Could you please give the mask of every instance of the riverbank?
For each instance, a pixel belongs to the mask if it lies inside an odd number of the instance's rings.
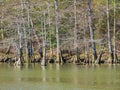
[[[108,64],[112,62],[109,61],[109,57],[107,53],[103,53],[103,54],[100,60],[96,63],[96,62],[92,60],[92,54],[89,54],[89,58],[88,56],[87,58],[85,54],[80,54],[80,56],[78,57],[80,57],[78,61],[80,62],[74,62],[76,57],[73,53],[73,55],[65,54],[67,53],[61,55],[63,56],[61,58],[63,62],[61,63],[69,63],[81,65],[90,64],[101,64],[108,63]],[[18,57],[17,57],[13,54],[9,54],[9,55],[2,53],[0,53],[0,63],[16,63],[14,62],[18,61]],[[34,55],[31,60],[30,63],[41,63],[43,59],[43,58],[38,55],[40,54],[34,54]],[[49,53],[47,53],[46,60],[46,62],[47,64],[52,63],[59,63],[57,62],[56,61],[56,57],[54,54],[52,58],[51,58]],[[27,56],[24,56],[23,63],[28,63],[28,60],[24,58]],[[117,59],[119,60],[114,63],[118,63],[119,65],[120,61],[119,59]]]

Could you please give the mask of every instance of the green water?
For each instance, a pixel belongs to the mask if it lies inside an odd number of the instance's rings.
[[[102,66],[94,65],[84,65],[86,66],[68,64],[62,65],[53,64],[55,65],[49,65],[45,67],[41,67],[40,64],[33,64],[29,66],[25,66],[21,68],[19,67],[14,67],[13,65],[1,64],[0,65],[0,90],[120,90],[120,65],[100,65]]]

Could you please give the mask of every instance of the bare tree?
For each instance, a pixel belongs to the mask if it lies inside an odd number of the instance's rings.
[[[3,40],[4,38],[4,31],[3,24],[4,12],[4,0],[0,3],[2,3],[1,6],[2,4],[2,9],[1,14],[2,12],[1,17],[1,29],[2,33],[1,36]]]
[[[2,2],[1,6],[2,4],[1,16],[1,20],[0,24],[1,22],[0,27],[1,27],[0,30],[2,31],[1,35],[1,39],[4,40],[4,27],[3,23],[4,15],[4,8],[5,2],[6,1],[2,0],[1,4]],[[4,44],[4,43],[4,41],[2,47],[6,46]]]
[[[15,61],[16,60],[14,64],[14,65],[19,66],[23,66],[24,57],[23,54],[23,32],[22,34],[23,30],[22,32],[21,19],[20,21],[19,16],[18,12],[19,12],[17,8],[17,3],[15,8],[16,12],[15,15],[16,13],[16,25],[17,29],[18,41],[18,46],[16,45],[15,44],[16,48],[16,52],[15,52],[17,56],[18,53],[18,57],[15,57]],[[17,41],[16,38],[15,40]]]
[[[74,0],[74,21],[75,19],[74,24],[74,45],[75,51],[76,53],[74,62],[80,63],[79,62],[79,57],[78,50],[77,37],[77,9],[76,4],[77,4],[76,0]]]
[[[88,18],[89,22],[90,34],[91,41],[92,49],[93,57],[94,61],[97,60],[97,54],[96,49],[96,45],[94,41],[94,32],[92,19],[91,8],[91,0],[88,0]]]
[[[114,61],[112,61],[116,63],[118,59],[116,49],[116,0],[114,0]]]
[[[50,58],[52,61],[53,57],[52,44],[52,33],[51,26],[50,17],[51,19],[50,10],[50,0],[49,0],[48,9],[48,16],[49,28],[49,32],[50,38],[49,36],[50,41],[49,39],[50,45]]]
[[[33,52],[33,48],[32,39],[33,35],[31,34],[33,34],[30,21],[30,0],[27,0],[27,11],[28,23],[27,21],[28,25],[29,37],[29,38],[27,46],[28,50],[28,62],[29,64],[32,60]]]
[[[21,2],[21,6],[22,12],[21,10],[22,21],[22,25],[21,25],[23,28],[24,35],[25,41],[25,48],[26,50],[25,49],[26,53],[26,60],[27,58],[28,53],[27,44],[27,37],[26,32],[25,21],[24,8],[25,7],[24,4],[24,0],[20,0]]]
[[[41,65],[46,66],[46,62],[47,64],[46,59],[46,11],[44,11],[44,26],[43,30],[44,28],[43,33],[43,58],[41,64]]]
[[[56,0],[54,1],[55,5],[55,18],[56,30],[56,34],[57,46],[57,55],[56,62],[62,63],[61,62],[60,55],[60,51],[59,38],[59,30],[58,21],[59,23],[58,18],[58,0]]]
[[[85,49],[85,53],[86,59],[85,57],[86,61],[85,59],[86,63],[89,63],[89,59],[88,50],[88,43],[86,37],[87,24],[87,22],[86,18],[87,20],[86,16],[88,15],[84,14],[83,26],[84,32],[84,43]]]
[[[23,36],[21,31],[20,30],[20,24],[17,19],[17,26],[18,30],[19,42],[19,58],[16,64],[17,66],[17,64],[22,65],[23,65],[23,59],[24,61],[23,52],[23,47],[22,44],[23,46],[23,41],[21,40],[23,40],[22,36]]]
[[[76,0],[74,0],[74,48],[77,48],[77,16],[76,13],[77,15],[76,8]]]
[[[107,0],[107,22],[108,34],[108,41],[109,53],[109,58],[110,62],[114,63],[113,62],[114,57],[113,54],[112,45],[110,32],[110,20],[109,7],[109,0]]]

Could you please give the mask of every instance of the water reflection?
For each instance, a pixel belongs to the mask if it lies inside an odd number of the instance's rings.
[[[42,81],[45,82],[46,82],[46,66],[41,66],[42,68]]]
[[[56,72],[55,76],[56,78],[56,82],[60,82],[60,64],[57,63],[56,66]]]
[[[61,65],[57,64],[50,64],[47,66],[40,66],[40,64],[33,64],[21,67],[17,67],[9,66],[6,64],[1,64],[0,67],[0,87],[2,87],[8,85],[8,87],[10,86],[14,86],[21,87],[21,86],[34,88],[38,87],[43,89],[39,89],[37,90],[59,90],[57,87],[61,88],[60,90],[74,90],[76,88],[79,90],[120,90],[119,83],[120,85],[120,66],[118,65],[82,65],[84,66],[79,65],[65,64]],[[30,90],[28,89],[23,89],[26,90]],[[42,88],[46,88],[44,89]],[[34,90],[36,90],[35,88]]]
[[[26,68],[31,69],[33,69],[34,64],[28,63],[24,66],[26,66]]]

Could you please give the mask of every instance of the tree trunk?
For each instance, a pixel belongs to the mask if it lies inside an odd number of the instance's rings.
[[[29,35],[28,39],[29,37],[27,46],[28,52],[28,58],[27,56],[28,63],[31,63],[31,39],[30,34],[31,34],[30,21],[30,4],[29,0],[27,0],[27,16],[28,20],[27,24],[28,24]]]
[[[77,18],[76,13],[77,15],[76,8],[76,0],[74,0],[74,21],[75,19],[74,24],[74,48],[77,48]]]
[[[75,64],[75,62],[78,63],[79,63],[79,59],[80,55],[78,54],[78,50],[77,37],[77,10],[76,3],[77,5],[76,0],[74,0],[74,21],[75,19],[74,24],[74,47],[76,54],[74,60],[75,58],[74,62]]]
[[[44,36],[44,18],[40,18],[42,19],[39,21],[41,21],[41,25],[42,35],[42,42],[44,38],[43,34]],[[42,60],[43,57],[43,49],[42,51],[43,47],[43,43],[41,43],[41,46],[39,48],[39,53]]]
[[[1,32],[2,31],[1,35],[2,41],[4,38],[4,29],[3,24],[4,14],[3,10],[4,12],[4,0],[0,3],[2,3],[2,9],[1,14],[2,12],[1,17],[1,26],[0,24],[1,28]],[[3,45],[4,47],[4,44]]]
[[[27,60],[28,51],[27,46],[27,36],[26,31],[25,24],[24,11],[24,0],[20,0],[21,2],[21,6],[22,12],[21,10],[22,20],[22,24],[24,35],[25,41],[25,45],[26,57],[25,59]]]
[[[89,63],[89,58],[88,51],[88,47],[86,38],[86,34],[87,26],[86,15],[84,15],[85,17],[83,21],[84,34],[84,41],[85,53],[85,63]]]
[[[41,65],[46,66],[47,62],[46,61],[46,20],[45,22],[46,18],[46,14],[44,10],[44,24],[43,37],[43,58],[41,64]]]
[[[20,66],[23,66],[23,62],[24,58],[23,56],[23,52],[22,43],[23,45],[22,40],[22,32],[20,30],[20,24],[18,23],[18,19],[17,22],[18,31],[19,41],[19,60],[18,61]]]
[[[110,21],[109,8],[109,0],[107,0],[107,22],[108,34],[108,41],[109,53],[109,58],[110,62],[114,63],[113,62],[114,57],[113,54],[112,45],[110,32]]]
[[[94,32],[92,19],[91,10],[91,0],[88,0],[88,17],[89,23],[90,33],[91,41],[92,49],[93,57],[94,61],[97,60],[97,54],[96,49],[96,45],[94,41]]]
[[[49,30],[50,34],[49,32],[50,35],[49,40],[50,38],[49,43],[50,41],[50,57],[51,61],[53,58],[52,45],[52,39],[51,35],[52,33],[51,29],[50,16],[50,0],[49,1],[48,9],[48,13],[49,25]]]
[[[99,55],[96,61],[95,60],[95,64],[100,64],[101,63],[101,59],[103,54],[103,50],[101,50]]]
[[[56,57],[56,62],[61,63],[62,63],[61,59],[60,58],[60,52],[59,39],[59,33],[58,20],[58,0],[55,0],[55,18],[56,30],[56,34],[57,46],[57,56],[56,54],[57,59]]]
[[[114,61],[112,62],[116,63],[118,60],[116,49],[116,0],[114,0]]]
[[[28,26],[29,34],[28,47],[27,45],[28,49],[28,63],[31,63],[33,54],[33,49],[32,38],[33,34],[32,36],[32,30],[30,22],[30,2],[31,1],[27,0],[27,7],[28,11],[27,9],[28,21]]]

